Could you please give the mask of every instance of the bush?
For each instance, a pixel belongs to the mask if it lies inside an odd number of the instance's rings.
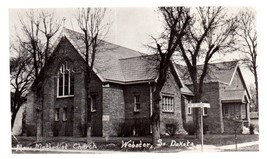
[[[118,136],[123,137],[128,137],[133,135],[133,123],[130,121],[125,121],[121,123],[119,123],[117,133],[118,131]]]
[[[197,128],[195,124],[191,121],[187,123],[186,126],[186,130],[189,136],[190,135],[194,135],[196,132]]]
[[[176,124],[166,124],[166,133],[170,136],[174,136],[176,132],[177,127]]]
[[[61,127],[59,123],[58,122],[54,122],[52,126],[53,136],[56,136],[54,137],[59,136],[59,134]]]
[[[249,128],[250,132],[250,134],[254,134],[255,126],[254,124],[250,124]]]
[[[87,129],[86,124],[79,123],[79,126],[78,127],[80,132],[82,136],[82,137],[86,137],[87,135]]]

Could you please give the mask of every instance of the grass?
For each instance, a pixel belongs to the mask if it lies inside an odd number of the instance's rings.
[[[259,151],[259,145],[250,145],[252,146],[248,146],[237,148],[237,151],[240,151],[242,152],[247,151]],[[235,149],[225,149],[227,150],[223,150],[226,152],[236,151]]]
[[[235,138],[234,134],[221,134],[219,135],[205,135],[204,138],[204,144],[211,145],[219,146],[235,144]],[[244,143],[248,142],[257,141],[259,140],[259,136],[257,135],[237,135],[237,143]]]
[[[101,137],[92,137],[92,140],[97,147],[96,150],[100,150],[125,151],[136,151],[141,152],[139,151],[151,152],[149,151],[158,152],[180,152],[188,148],[185,146],[169,146],[173,142],[179,143],[181,140],[184,144],[188,141],[196,145],[202,143],[194,136],[187,135],[182,137],[163,137],[161,142],[166,144],[159,149],[155,149],[150,147],[139,147],[135,148],[123,147],[122,149],[122,142],[132,141],[136,144],[140,143],[141,140],[142,143],[151,143],[151,136],[145,137],[111,137],[108,139]],[[39,144],[45,145],[48,143],[54,146],[58,144],[67,144],[71,148],[73,148],[73,145],[78,143],[82,145],[86,144],[86,138],[59,137],[47,137],[42,139],[42,142],[36,142],[36,137],[17,137],[19,142],[22,146],[33,147],[38,143]],[[232,134],[210,134],[208,135],[204,135],[204,145],[212,145],[219,146],[235,144],[235,136]],[[258,141],[258,135],[237,135],[237,143],[242,143],[254,141]],[[18,143],[12,136],[12,147],[16,147]],[[258,148],[253,147],[249,147],[246,149],[251,149],[253,150]]]

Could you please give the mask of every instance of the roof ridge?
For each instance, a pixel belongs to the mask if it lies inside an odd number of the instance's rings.
[[[101,39],[99,40],[101,40],[108,44],[115,45],[118,47],[121,47],[132,51],[137,52],[142,55],[143,53],[143,55],[147,55],[147,54],[133,49],[117,44]],[[63,26],[63,31],[64,33],[64,29],[68,31],[80,34],[83,36],[84,36],[84,34],[78,31],[74,30],[64,27]]]
[[[156,55],[154,54],[143,54],[145,55],[140,54],[142,55],[131,57],[121,58],[118,60],[122,61],[120,60],[125,60],[132,59],[140,57],[148,57],[152,55]]]
[[[208,65],[217,64],[229,63],[236,62],[237,63],[241,60],[232,60],[228,61],[224,61],[220,62],[208,63]],[[187,65],[181,64],[177,64],[179,63],[175,62],[176,65],[185,66]],[[202,66],[205,64],[199,64],[196,66]]]
[[[208,65],[222,64],[229,63],[234,63],[234,62],[238,63],[240,61],[238,60],[233,60],[229,61],[225,61],[212,63],[208,63]],[[198,66],[202,66],[205,64],[199,64],[201,65],[196,65]]]

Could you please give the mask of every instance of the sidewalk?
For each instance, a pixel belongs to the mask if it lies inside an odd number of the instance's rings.
[[[203,145],[203,152],[219,152],[227,150],[235,150],[236,146],[234,143],[233,145],[229,145],[219,146],[218,147],[213,145]],[[253,142],[241,143],[237,144],[237,149],[244,147],[256,145],[259,145],[259,141],[257,141]],[[201,152],[201,145],[196,145],[196,148],[192,150],[184,151],[185,152]]]
[[[259,145],[259,141],[253,141],[255,142],[250,142],[237,144],[237,149],[240,148],[249,146],[258,145]],[[232,145],[227,145],[218,147],[219,149],[224,150],[235,150],[236,149],[236,145],[234,144]]]

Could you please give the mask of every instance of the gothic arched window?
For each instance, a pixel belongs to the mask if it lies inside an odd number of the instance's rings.
[[[73,96],[74,94],[74,77],[69,66],[65,64],[62,64],[58,72],[57,85],[57,96],[60,97],[64,97]]]

